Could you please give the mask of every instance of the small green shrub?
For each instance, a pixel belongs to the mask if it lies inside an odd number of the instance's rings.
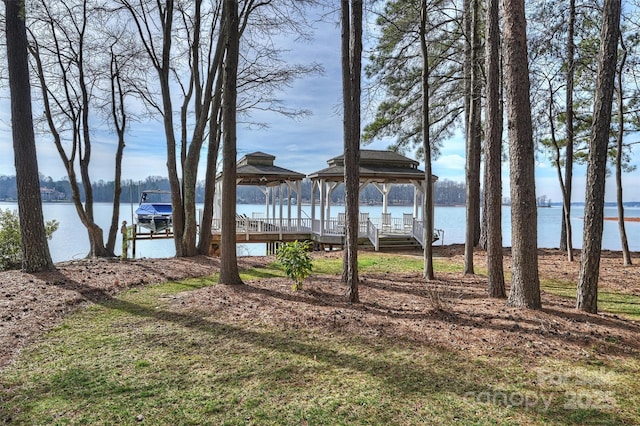
[[[5,270],[19,267],[22,261],[21,236],[20,229],[19,216],[16,210],[4,210],[0,209],[0,270]],[[59,228],[59,222],[55,220],[45,222],[45,231],[48,239],[51,239],[53,234]]]
[[[312,269],[312,260],[309,252],[312,242],[308,241],[301,242],[295,241],[296,242],[286,243],[278,247],[276,257],[280,264],[284,267],[286,275],[294,281],[293,289],[296,291],[302,289],[302,284],[305,278],[308,277]]]

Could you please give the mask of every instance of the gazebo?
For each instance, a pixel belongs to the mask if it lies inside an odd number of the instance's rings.
[[[237,162],[236,177],[237,186],[244,185],[257,186],[265,195],[265,213],[259,217],[248,218],[238,217],[239,226],[243,220],[260,219],[269,223],[273,226],[278,225],[282,227],[284,223],[285,188],[288,188],[287,195],[287,224],[295,223],[299,225],[302,215],[301,185],[306,175],[274,165],[275,156],[261,152],[254,152],[244,156]],[[220,222],[222,207],[221,189],[222,181],[222,172],[217,177],[217,185],[214,203],[214,216],[213,227],[215,232]],[[292,217],[293,192],[297,195],[295,203],[297,208],[296,217]],[[278,204],[279,209],[275,211]]]
[[[392,151],[372,150],[360,150],[360,190],[364,189],[367,185],[372,184],[381,192],[383,199],[381,225],[383,229],[391,223],[386,222],[393,219],[388,214],[388,195],[393,184],[414,184],[414,195],[412,223],[418,219],[420,210],[418,201],[420,195],[424,195],[426,188],[425,172],[418,169],[418,162]],[[315,194],[317,189],[319,193],[320,211],[319,223],[324,224],[331,218],[331,193],[344,181],[344,156],[340,155],[327,161],[328,167],[308,175],[312,182],[312,217],[315,223],[315,205],[316,199]],[[321,235],[327,231],[327,227],[323,226],[318,230]],[[437,181],[438,177],[432,174],[430,185]],[[425,213],[423,210],[420,223],[424,222]],[[404,225],[407,225],[407,218],[403,218]],[[433,204],[429,213],[433,215]]]
[[[276,247],[279,242],[308,239],[316,242],[317,246],[341,245],[344,238],[345,226],[345,213],[339,213],[337,218],[331,218],[331,192],[344,181],[344,157],[340,156],[328,160],[328,167],[309,175],[312,184],[311,203],[311,216],[303,218],[301,186],[305,175],[274,165],[275,156],[260,152],[254,152],[243,157],[237,164],[237,185],[256,185],[266,196],[265,213],[253,212],[251,218],[241,214],[236,217],[237,242],[267,242],[267,252]],[[433,214],[433,205],[428,213],[422,212],[422,220],[418,219],[420,210],[418,200],[426,188],[424,172],[418,169],[418,162],[391,151],[362,150],[360,164],[360,190],[372,183],[383,195],[382,218],[369,218],[368,213],[361,213],[359,220],[359,237],[363,244],[370,242],[376,250],[384,247],[424,245],[424,231],[423,226],[425,214]],[[393,184],[414,184],[413,213],[403,213],[403,218],[392,218],[388,210],[388,195]],[[212,226],[212,245],[218,244],[220,237],[220,224],[222,206],[220,173],[214,204],[214,216]],[[316,190],[318,190],[320,206],[318,219],[316,211]],[[296,204],[296,217],[292,216],[292,204]],[[438,177],[432,176],[428,184],[432,185]],[[286,219],[284,213],[285,203],[288,211]],[[297,196],[294,203],[293,192]]]

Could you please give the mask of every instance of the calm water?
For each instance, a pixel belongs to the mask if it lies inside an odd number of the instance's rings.
[[[77,215],[72,203],[44,203],[43,208],[45,220],[57,219],[61,225],[50,242],[50,248],[54,262],[84,257],[88,251],[88,236]],[[444,244],[464,243],[465,211],[464,207],[435,207],[435,227],[444,230]],[[558,247],[561,224],[562,209],[558,207],[538,208],[538,246],[546,248]],[[136,251],[137,257],[169,257],[175,254],[173,240],[155,240],[153,241],[138,241]],[[621,250],[617,221],[604,221],[603,249]],[[573,239],[575,248],[580,248],[582,240],[583,210],[582,206],[572,206]],[[640,222],[626,222],[626,228],[631,251],[640,251]],[[98,202],[95,206],[95,214],[99,225],[103,226],[106,234],[111,214],[111,204]],[[511,233],[510,226],[510,208],[506,206],[503,209],[503,241],[505,246],[510,246]],[[243,255],[253,254],[258,255],[264,254],[265,249],[263,244],[246,244],[238,246],[238,254]],[[253,212],[265,212],[265,205],[238,205],[238,214],[245,214],[250,217]],[[401,218],[403,213],[412,213],[412,207],[395,207],[388,207],[393,217]],[[122,204],[120,221],[125,220],[131,224],[131,204]],[[369,212],[371,217],[378,217],[382,211],[380,206],[361,206],[361,212]],[[625,212],[626,217],[640,217],[640,208],[626,207]],[[17,203],[0,202],[0,209],[17,209]],[[617,216],[617,210],[612,207],[605,207],[605,216]],[[343,208],[339,206],[331,206],[331,216],[335,217]],[[303,217],[310,217],[310,206],[303,206]],[[121,242],[120,238],[116,245],[116,254],[120,254]],[[294,216],[297,210],[293,205],[292,210]],[[284,216],[288,215],[286,206]]]

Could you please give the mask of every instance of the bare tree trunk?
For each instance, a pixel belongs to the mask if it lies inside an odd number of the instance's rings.
[[[464,43],[464,56],[463,69],[464,91],[464,115],[465,137],[466,143],[469,144],[470,124],[470,119],[472,92],[472,83],[471,79],[472,73],[472,0],[463,0],[463,30],[466,37],[463,37]]]
[[[505,76],[507,92],[507,109],[510,159],[512,249],[512,281],[508,304],[513,306],[537,309],[541,308],[537,251],[537,207],[535,193],[534,153],[530,101],[530,86],[527,53],[526,25],[524,6],[524,0],[503,0],[505,63]]]
[[[501,173],[502,151],[502,112],[500,107],[501,97],[500,87],[501,83],[500,72],[500,39],[499,16],[499,0],[487,0],[486,41],[486,98],[485,175],[485,209],[482,220],[486,220],[486,239],[488,278],[488,293],[490,297],[499,298],[506,298],[504,275],[502,236],[502,184]]]
[[[87,231],[90,249],[86,257],[113,257],[113,252],[108,250],[104,243],[104,232],[95,222],[93,206],[93,191],[89,174],[89,167],[92,153],[91,134],[89,120],[91,107],[89,82],[92,82],[93,76],[87,76],[88,61],[84,58],[89,48],[86,45],[87,27],[90,17],[87,2],[82,2],[79,8],[73,10],[79,14],[73,18],[77,20],[72,28],[65,28],[57,15],[58,11],[53,11],[48,2],[41,1],[40,8],[53,41],[47,44],[46,49],[41,49],[36,35],[30,48],[36,63],[36,67],[41,87],[45,114],[54,143],[66,168],[70,183],[74,205],[81,221]],[[54,88],[49,86],[40,54],[52,54],[57,72]],[[62,142],[60,131],[69,131],[72,136],[70,154],[66,152]],[[85,198],[83,203],[75,169],[79,165],[80,179]],[[53,107],[65,116],[61,123],[58,116],[54,116]],[[57,98],[54,91],[61,86],[63,95]]]
[[[118,223],[119,219],[120,205],[122,187],[121,183],[122,167],[122,161],[125,144],[125,137],[127,118],[125,107],[125,97],[122,85],[121,76],[117,57],[112,52],[111,59],[111,113],[114,125],[118,138],[118,142],[115,160],[114,193],[111,224],[109,230],[106,246],[107,252],[114,253],[117,235],[120,228]]]
[[[22,246],[22,271],[27,272],[38,272],[55,270],[49,250],[45,229],[42,209],[35,139],[33,125],[26,35],[24,2],[5,0],[6,12],[5,20],[6,28],[7,58],[8,63],[13,145],[15,160],[19,218]]]
[[[569,11],[567,35],[567,63],[566,106],[566,136],[565,159],[565,172],[563,196],[563,211],[561,233],[560,249],[567,251],[569,261],[573,261],[572,229],[570,217],[572,190],[573,159],[574,141],[574,123],[573,100],[575,65],[574,51],[575,52],[574,40],[575,26],[575,0],[570,0],[569,5]]]
[[[424,220],[424,228],[423,233],[424,247],[423,251],[424,263],[424,270],[423,274],[425,279],[432,280],[435,278],[433,265],[433,251],[432,244],[434,223],[433,216],[433,193],[430,134],[429,83],[430,72],[428,47],[426,38],[427,28],[427,6],[425,0],[421,4],[420,38],[421,47],[422,65],[421,87],[422,89],[422,130],[425,170],[425,178],[423,204]]]
[[[215,53],[214,63],[210,65],[202,62],[200,57],[201,41],[200,37],[201,27],[201,0],[196,0],[193,4],[194,8],[193,17],[193,38],[190,48],[191,85],[188,93],[185,97],[182,110],[182,148],[181,153],[182,175],[182,189],[184,224],[182,239],[182,250],[184,256],[193,256],[199,252],[196,244],[197,226],[196,197],[197,172],[201,149],[204,143],[204,134],[209,117],[209,110],[212,106],[213,86],[218,70],[222,70],[218,63],[222,61],[223,45],[223,37],[219,37]],[[192,97],[191,93],[195,93],[194,106],[196,124],[191,136],[191,143],[187,145],[187,128],[186,119],[188,106]],[[201,82],[200,70],[202,66],[206,71],[206,82],[203,86]]]
[[[478,63],[480,41],[479,22],[479,0],[471,0],[471,32],[470,36],[472,41],[470,65],[471,69],[471,93],[468,130],[467,135],[466,162],[466,223],[464,274],[474,274],[473,254],[474,248],[479,243],[480,227],[480,183],[481,131],[480,110],[481,106],[480,91],[480,71]]]
[[[485,166],[483,176],[483,187],[481,200],[482,204],[482,208],[483,214],[481,215],[480,226],[480,237],[478,242],[478,246],[480,249],[487,250],[487,241],[488,237],[487,232],[487,201],[488,196],[487,191],[487,181],[488,177],[487,175],[486,160],[485,156]],[[486,139],[485,141],[485,147],[486,145]],[[485,153],[486,156],[486,150]]]
[[[565,182],[562,175],[561,162],[561,153],[559,144],[556,137],[554,110],[554,102],[552,101],[548,103],[549,108],[548,115],[550,126],[550,135],[555,154],[554,162],[562,195],[563,203],[562,229],[563,231],[565,246],[568,246],[567,253],[569,262],[573,262],[573,255],[572,246],[570,241],[571,237],[570,217],[567,215],[570,210],[570,203]],[[549,93],[550,99],[553,99],[553,88],[550,80],[549,82]]]
[[[237,285],[243,283],[240,277],[237,263],[236,242],[236,176],[237,136],[236,132],[237,94],[237,75],[239,56],[239,31],[238,2],[234,0],[224,0],[223,12],[224,32],[226,47],[226,53],[224,67],[223,99],[222,103],[223,115],[223,173],[222,196],[221,255],[219,283]]]
[[[593,313],[597,313],[597,295],[603,224],[605,182],[608,141],[609,137],[619,34],[619,29],[621,6],[620,0],[605,0],[603,10],[603,24],[601,32],[601,40],[594,108],[594,120],[592,126],[589,148],[585,202],[583,245],[577,289],[577,309]]]
[[[349,302],[354,303],[360,302],[358,288],[359,283],[357,262],[358,246],[359,177],[360,141],[360,119],[361,69],[362,41],[362,2],[358,0],[341,0],[342,24],[342,68],[344,115],[344,162],[346,235],[344,253],[344,264],[343,279],[347,285],[347,298]]]
[[[200,227],[200,235],[198,243],[198,252],[202,255],[209,255],[212,237],[211,231],[213,216],[213,206],[215,194],[215,179],[217,172],[217,163],[219,154],[220,142],[220,131],[210,134],[209,141],[209,146],[207,156],[207,171],[205,179],[205,186],[204,203],[202,219]]]
[[[124,133],[118,136],[118,146],[116,154],[115,163],[114,190],[114,196],[112,204],[112,217],[106,244],[106,250],[111,253],[114,253],[117,235],[119,228],[120,205],[122,189],[122,184],[121,180],[122,172],[122,163],[123,153],[125,145],[124,140]]]
[[[623,74],[627,56],[627,50],[622,37],[620,37],[621,50],[622,55],[618,69],[618,132],[617,136],[616,167],[616,183],[618,222],[623,258],[623,263],[626,267],[632,265],[631,254],[629,248],[624,219],[623,191],[622,180],[622,168],[623,158],[622,154],[623,148],[624,123],[623,78]]]
[[[206,169],[204,203],[202,221],[200,228],[200,237],[198,243],[198,252],[203,255],[208,255],[210,248],[212,236],[211,233],[213,214],[213,207],[215,192],[215,183],[217,172],[217,164],[219,155],[221,134],[221,130],[218,124],[221,111],[220,105],[221,101],[221,83],[217,83],[213,104],[210,113],[209,126],[210,124]],[[222,82],[221,78],[218,82]]]
[[[482,64],[481,60],[482,56],[482,34],[480,30],[481,24],[480,6],[481,0],[472,0],[473,8],[472,58],[472,88],[471,126],[472,132],[471,139],[474,146],[474,157],[472,158],[473,174],[473,214],[474,227],[473,244],[475,248],[479,244],[481,229],[481,188],[480,184],[481,174],[480,170],[482,149],[482,124],[481,120],[482,108],[482,97],[483,75]]]
[[[163,122],[165,134],[167,158],[167,171],[171,190],[172,212],[172,225],[174,236],[174,244],[177,257],[185,256],[183,240],[185,222],[182,189],[178,173],[177,164],[176,140],[174,129],[173,109],[170,85],[170,72],[172,37],[172,33],[174,14],[174,0],[166,0],[164,9],[159,8],[162,28],[162,51],[160,61],[156,65],[162,97]]]

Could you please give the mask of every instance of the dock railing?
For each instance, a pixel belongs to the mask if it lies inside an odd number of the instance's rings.
[[[332,237],[345,235],[345,221],[343,217],[332,218],[326,219],[323,224],[319,219],[303,218],[268,218],[257,215],[250,217],[243,215],[236,215],[236,231],[239,235],[246,234],[246,240],[250,239],[251,234],[273,235],[282,238],[282,234],[301,234],[305,233]],[[413,218],[409,226],[409,217],[394,218],[387,216],[384,221],[380,218],[369,218],[368,214],[361,214],[359,219],[358,234],[360,238],[368,238],[377,250],[379,247],[381,235],[388,233],[395,235],[400,234],[412,235],[421,245],[425,245],[423,235],[424,230],[422,221]],[[221,231],[221,219],[213,219],[211,232],[218,235]],[[436,228],[433,234],[443,241],[444,231]]]
[[[371,242],[375,249],[375,251],[378,251],[380,246],[379,239],[379,230],[374,224],[371,220],[368,220],[367,225],[367,237]]]

